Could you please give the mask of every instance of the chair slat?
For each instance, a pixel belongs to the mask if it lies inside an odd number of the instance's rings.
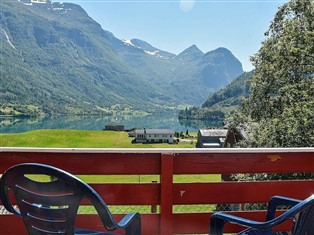
[[[27,213],[27,214],[24,219],[24,221],[26,224],[40,228],[49,230],[50,229],[52,231],[66,230],[67,226],[66,227],[67,220],[66,218],[62,218],[58,219],[45,217],[38,217],[38,216]]]
[[[29,202],[23,201],[23,206],[26,211],[30,214],[35,215],[42,217],[55,218],[55,219],[60,218],[66,218],[66,217],[68,213],[69,207],[47,207],[43,206],[39,207],[37,205],[28,203]]]
[[[78,205],[83,196],[84,195],[71,193],[63,194],[65,193],[55,194],[46,194],[44,191],[43,193],[35,192],[30,191],[24,188],[19,185],[16,185],[16,198],[22,202],[22,200],[26,201],[31,204],[38,205],[38,207],[43,206],[68,206],[73,204],[76,202]]]
[[[40,235],[48,235],[63,234],[67,234],[67,231],[65,230],[57,230],[53,231],[53,230],[44,229],[34,226],[30,226],[32,227],[28,230],[31,231],[35,231],[35,233],[33,234]]]

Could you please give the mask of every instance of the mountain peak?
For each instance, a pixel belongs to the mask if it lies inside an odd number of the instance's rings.
[[[193,45],[186,49],[177,56],[179,60],[185,60],[189,61],[201,58],[204,54],[194,43]]]
[[[203,52],[194,44],[188,48],[186,49],[190,50],[193,50]]]
[[[204,55],[204,54],[194,43],[193,45],[189,47],[179,54],[179,55],[181,54],[194,52],[192,53],[198,53]]]
[[[219,53],[228,54],[232,54],[232,52],[226,48],[224,47],[220,47],[210,52]]]

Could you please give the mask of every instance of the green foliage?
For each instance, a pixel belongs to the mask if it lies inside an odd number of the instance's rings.
[[[181,110],[179,113],[179,119],[182,120],[221,120],[225,118],[225,113],[222,111],[218,109],[212,109],[202,108],[192,107],[190,108],[185,110]]]
[[[252,83],[252,94],[244,104],[238,118],[242,118],[242,122],[250,123],[254,123],[251,127],[251,136],[244,145],[251,147],[314,147],[314,37],[314,3],[310,0],[292,0],[281,7],[277,13],[266,35],[267,37],[257,54],[251,58],[256,68]]]

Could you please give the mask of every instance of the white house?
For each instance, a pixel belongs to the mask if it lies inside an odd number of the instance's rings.
[[[175,131],[171,129],[149,129],[143,128],[145,129],[138,129],[134,130],[134,133],[133,133],[135,137],[134,142],[139,143],[173,143]]]

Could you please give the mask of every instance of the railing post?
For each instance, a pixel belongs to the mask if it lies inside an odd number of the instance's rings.
[[[161,154],[161,197],[160,214],[161,218],[160,223],[160,234],[163,235],[172,235],[173,227],[173,216],[172,212],[173,202],[173,155],[171,154]]]

